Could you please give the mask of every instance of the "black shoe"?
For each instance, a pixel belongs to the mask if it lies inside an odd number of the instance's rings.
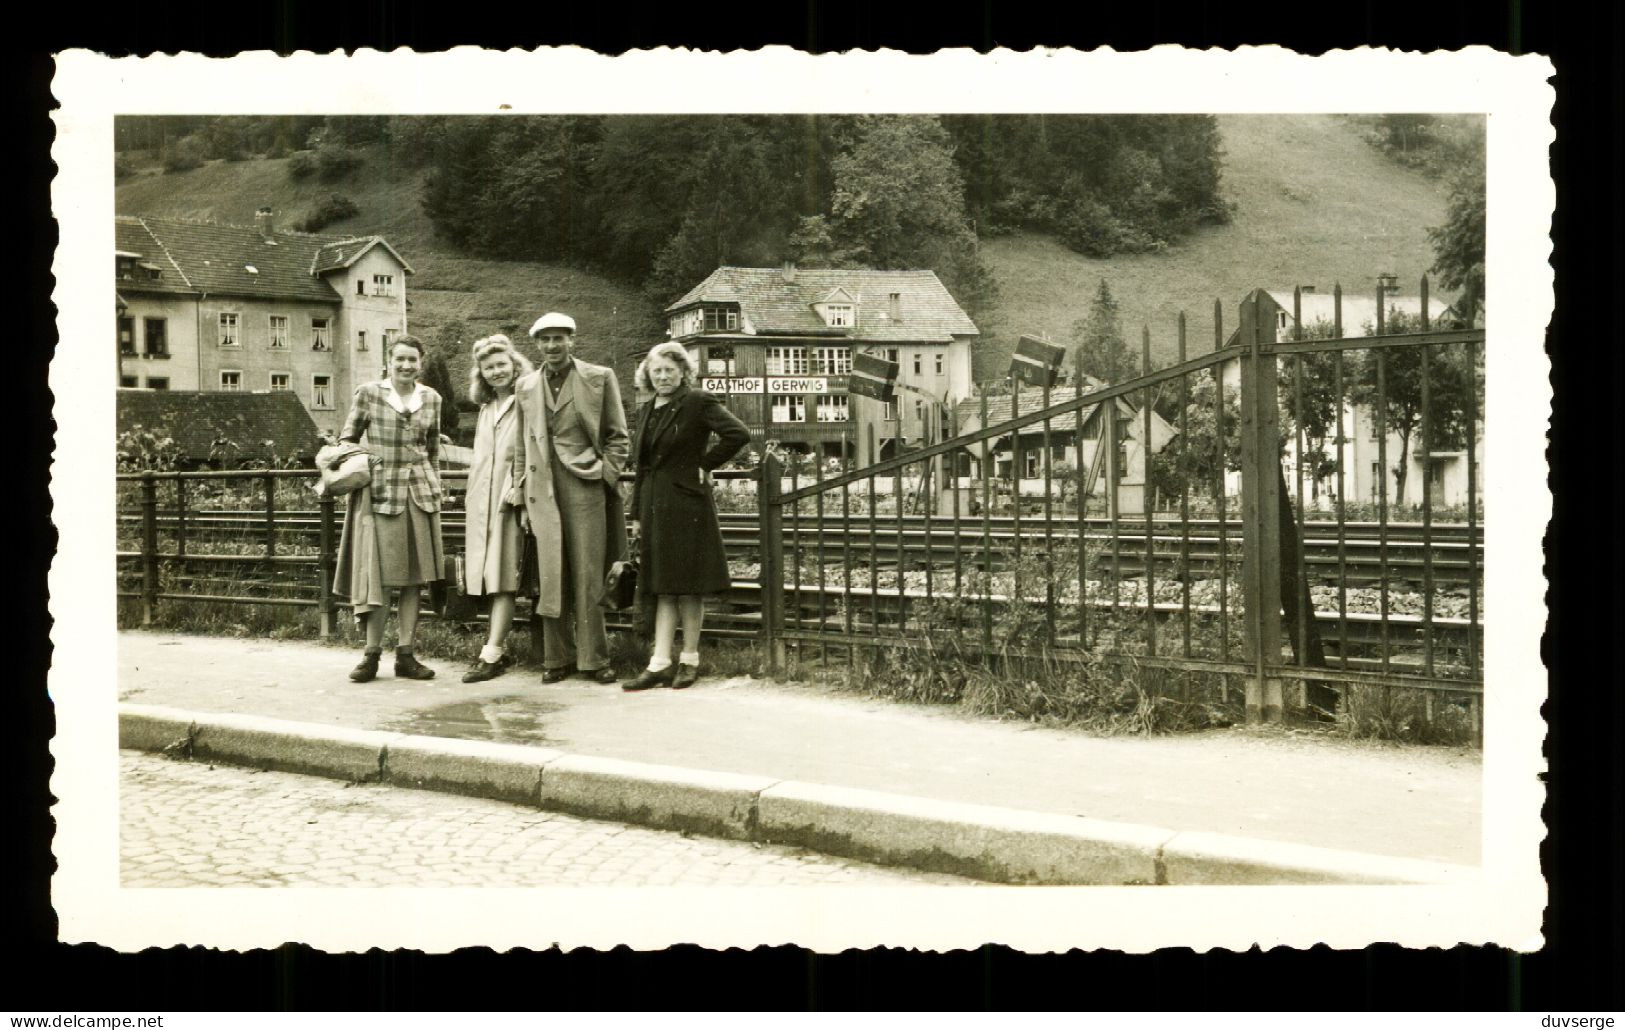
[[[505,654],[493,664],[478,658],[461,679],[463,683],[474,683],[481,682],[495,678],[505,672],[510,663],[508,658]]]
[[[374,651],[366,651],[361,662],[349,673],[349,680],[361,683],[372,681],[377,676],[381,654]]]
[[[394,663],[394,673],[396,677],[418,680],[429,680],[435,678],[435,670],[423,665],[410,653],[397,653]]]
[[[622,691],[640,691],[659,686],[672,684],[676,670],[676,666],[668,666],[662,670],[656,671],[645,669],[636,679],[622,683]]]
[[[699,676],[699,670],[697,665],[691,665],[684,663],[679,663],[676,667],[677,671],[672,684],[674,689],[682,689],[692,686],[697,680]]]
[[[594,670],[578,670],[578,674],[583,678],[591,680],[601,684],[607,685],[616,683],[618,678],[612,668],[607,665]]]
[[[559,682],[571,676],[574,670],[568,666],[545,669],[542,675],[542,681],[545,685]]]

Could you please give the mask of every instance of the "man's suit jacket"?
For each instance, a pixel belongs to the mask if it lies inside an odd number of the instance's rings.
[[[539,595],[536,609],[543,616],[556,617],[563,611],[563,557],[561,518],[553,481],[554,454],[548,430],[548,409],[544,383],[545,369],[539,369],[519,379],[515,389],[520,418],[520,446],[515,449],[514,482],[522,486],[523,502],[537,543]],[[630,439],[618,384],[612,369],[573,359],[574,371],[567,386],[574,391],[574,404],[601,459],[600,482],[604,488],[606,553],[603,568],[571,571],[601,581],[611,563],[625,555],[626,533],[624,510],[617,484],[630,455]]]

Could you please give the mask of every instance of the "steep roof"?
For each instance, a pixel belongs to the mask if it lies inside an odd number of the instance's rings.
[[[316,272],[342,268],[374,246],[382,245],[400,259],[380,236],[354,237],[276,231],[268,241],[257,228],[147,217],[116,216],[117,249],[142,254],[142,260],[161,264],[165,275],[158,281],[120,280],[120,288],[129,292],[195,293],[336,303],[340,293]]]
[[[979,335],[975,325],[931,270],[796,269],[792,281],[786,283],[783,269],[722,266],[665,310],[669,314],[700,303],[738,303],[748,329],[763,335],[798,334],[829,335],[833,332],[811,306],[826,301],[834,290],[841,289],[853,297],[858,306],[857,325],[838,334],[859,342],[951,342],[955,337]],[[889,310],[890,293],[900,293],[900,319],[892,321]]]
[[[1342,321],[1344,333],[1349,336],[1366,335],[1364,325],[1375,325],[1377,310],[1375,295],[1344,293],[1342,297]],[[1320,320],[1332,323],[1336,299],[1333,294],[1317,292],[1302,293],[1301,313],[1304,325],[1311,325]],[[1422,310],[1420,295],[1389,295],[1385,297],[1384,311],[1395,310],[1414,315]],[[1276,304],[1290,316],[1293,310],[1293,290],[1265,290]],[[1441,298],[1430,297],[1428,306],[1430,318],[1435,321],[1451,309]]]
[[[1020,393],[1018,414],[1012,415],[1012,408],[1015,398],[1009,395],[988,396],[988,425],[994,425],[1043,409],[1043,391],[1036,388],[1024,388]],[[980,401],[966,401],[960,403],[960,434],[974,432],[982,427]],[[1050,423],[1051,432],[1070,432],[1077,427],[1077,412],[1057,416]],[[1049,400],[1051,406],[1075,399],[1079,394],[1076,388],[1068,386],[1051,388]],[[1117,398],[1119,413],[1127,417],[1135,412],[1133,406],[1121,398]],[[1083,406],[1080,410],[1086,424],[1099,407],[1099,403]],[[1043,423],[1039,423],[1023,428],[1023,434],[1043,432]],[[1083,392],[1087,393],[1100,388],[1103,383],[1094,382]]]
[[[286,459],[302,453],[312,457],[318,445],[318,428],[297,395],[290,391],[258,393],[202,391],[134,390],[117,390],[117,428],[122,433],[139,427],[175,439],[183,464],[194,464],[209,460],[217,440],[230,441],[221,448],[225,463],[234,466],[247,459]]]
[[[383,247],[400,263],[407,274],[414,274],[413,270],[401,256],[382,236],[355,237],[324,244],[318,248],[313,258],[311,270],[314,275],[349,267],[375,247]]]

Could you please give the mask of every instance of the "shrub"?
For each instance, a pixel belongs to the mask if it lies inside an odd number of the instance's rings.
[[[126,154],[118,152],[115,156],[114,172],[116,181],[121,181],[135,175],[137,170],[133,160]]]
[[[202,166],[207,158],[205,144],[194,135],[189,135],[177,141],[167,149],[163,162],[165,172],[177,172],[193,170]]]
[[[316,158],[308,151],[300,151],[292,155],[287,164],[287,172],[290,179],[297,180],[306,179],[316,172]]]
[[[358,151],[336,145],[324,145],[316,154],[316,169],[318,178],[324,182],[336,182],[351,174],[361,163],[362,159]]]
[[[335,192],[329,194],[303,219],[295,224],[295,228],[304,232],[317,232],[329,225],[358,214],[360,209],[351,199]]]

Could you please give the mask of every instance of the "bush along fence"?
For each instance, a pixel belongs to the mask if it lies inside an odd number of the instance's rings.
[[[1142,376],[1053,402],[1050,389],[1010,384],[1012,417],[990,424],[985,393],[974,430],[863,468],[831,471],[819,460],[787,466],[770,453],[755,470],[718,472],[717,493],[734,586],[708,617],[708,633],[759,641],[772,671],[783,676],[816,661],[877,689],[918,701],[958,700],[991,712],[1146,730],[1198,726],[1235,713],[1251,721],[1278,721],[1288,709],[1338,718],[1358,734],[1478,741],[1482,715],[1482,540],[1479,496],[1483,331],[1379,320],[1373,335],[1343,336],[1340,300],[1322,338],[1306,339],[1297,309],[1289,336],[1265,295],[1243,301],[1239,331],[1226,342],[1216,305],[1214,350],[1189,358],[1181,316],[1176,364],[1154,371],[1144,336]],[[313,469],[120,473],[119,595],[136,603],[147,626],[161,603],[188,602],[315,609],[322,637],[337,631],[331,583],[342,513],[312,493]],[[460,475],[447,474],[454,499],[442,516],[448,555],[461,552]],[[431,603],[443,617],[471,622],[476,608],[450,588]],[[1394,518],[1407,467],[1422,470],[1403,521]],[[1306,487],[1322,509],[1306,520]],[[1376,466],[1368,482],[1354,483],[1361,464]],[[1138,447],[1139,485],[1126,474]]]

